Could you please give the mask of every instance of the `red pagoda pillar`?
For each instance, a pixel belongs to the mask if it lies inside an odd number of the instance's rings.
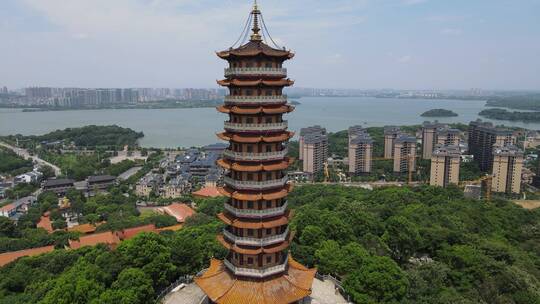
[[[225,79],[217,82],[229,89],[229,95],[225,97],[225,103],[217,109],[230,117],[225,123],[225,132],[217,134],[219,138],[229,142],[229,147],[217,163],[227,171],[224,181],[226,186],[219,190],[230,199],[225,203],[225,211],[217,216],[227,225],[218,239],[230,252],[224,261],[212,260],[209,269],[195,280],[213,303],[296,303],[311,294],[311,286],[316,270],[306,268],[292,259],[287,251],[293,236],[288,225],[293,213],[287,209],[287,195],[292,190],[286,175],[286,170],[292,161],[287,155],[287,142],[294,134],[288,131],[287,121],[283,120],[283,115],[294,110],[283,93],[283,88],[292,85],[293,81],[287,78],[287,71],[283,66],[284,61],[293,58],[294,54],[284,49],[273,48],[263,42],[259,25],[260,11],[255,3],[250,18],[253,24],[250,40],[241,46],[217,53],[220,58],[228,61],[229,67],[225,69]]]

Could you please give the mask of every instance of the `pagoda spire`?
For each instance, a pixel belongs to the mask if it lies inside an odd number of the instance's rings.
[[[262,38],[260,34],[259,34],[261,30],[259,26],[259,16],[261,12],[258,7],[257,0],[254,0],[254,3],[253,8],[251,13],[253,16],[253,23],[252,32],[253,32],[251,36],[250,41],[257,42],[261,42]]]

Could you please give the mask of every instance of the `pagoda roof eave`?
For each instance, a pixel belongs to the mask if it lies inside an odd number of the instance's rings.
[[[195,282],[208,296],[212,301],[218,304],[237,304],[258,303],[271,304],[294,303],[310,295],[313,282],[317,269],[308,269],[289,256],[288,259],[288,268],[284,274],[263,281],[238,278],[228,271],[223,262],[216,259],[212,259],[208,270],[200,276],[194,278]]]
[[[261,79],[255,80],[251,80],[229,79],[224,79],[222,80],[217,80],[217,84],[221,86],[227,87],[231,86],[246,87],[250,87],[262,85],[271,86],[290,86],[294,85],[294,81],[290,79],[268,80]]]
[[[287,183],[285,188],[277,191],[267,192],[252,192],[235,190],[228,187],[221,187],[217,190],[224,196],[235,199],[248,201],[267,200],[272,200],[285,198],[288,194],[293,188],[293,184]]]
[[[222,59],[228,60],[227,59],[236,57],[240,58],[245,57],[254,57],[262,55],[270,57],[281,58],[285,60],[293,58],[295,55],[292,51],[283,49],[277,49],[270,46],[261,41],[250,41],[245,44],[240,46],[237,48],[231,48],[227,50],[221,51],[216,52],[216,55]]]
[[[235,217],[226,213],[222,213],[218,214],[218,218],[224,223],[231,226],[242,229],[258,229],[273,228],[281,226],[287,225],[294,214],[293,210],[287,210],[285,214],[274,219],[270,220],[254,222],[252,221],[247,221],[243,219]]]
[[[294,136],[294,132],[287,131],[277,135],[267,136],[244,136],[238,135],[234,133],[225,132],[217,133],[217,137],[225,141],[232,141],[240,143],[258,143],[263,142],[270,143],[287,141]]]

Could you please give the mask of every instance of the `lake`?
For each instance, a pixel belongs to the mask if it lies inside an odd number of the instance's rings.
[[[227,115],[219,113],[213,108],[194,108],[192,109],[159,109],[151,110],[141,109],[60,111],[38,112],[23,112],[19,109],[0,109],[0,135],[18,134],[29,135],[37,135],[60,129],[90,125],[107,125],[114,124],[144,132],[145,136],[140,142],[143,147],[183,147],[198,146],[218,142],[215,133],[223,129],[223,124]],[[379,98],[358,97],[319,97],[298,99],[301,103],[293,113],[286,115],[291,130],[296,131],[303,127],[318,124],[333,132],[347,129],[351,125],[359,124],[364,126],[405,125],[419,124],[428,119],[420,116],[425,111],[436,108],[448,109],[458,113],[459,117],[440,118],[439,121],[447,123],[468,123],[479,118],[478,113],[485,108],[483,101]],[[530,123],[484,120],[496,123],[533,129],[540,129],[540,123]]]

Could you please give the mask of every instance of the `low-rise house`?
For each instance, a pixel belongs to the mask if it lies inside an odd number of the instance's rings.
[[[163,177],[159,174],[154,173],[150,173],[145,176],[139,180],[135,187],[135,191],[136,195],[141,196],[148,197],[153,190],[158,195],[161,187],[163,183]]]
[[[15,184],[24,183],[37,183],[42,180],[41,179],[43,175],[41,172],[35,170],[30,172],[29,172],[19,175],[16,176],[14,180]]]
[[[42,188],[43,191],[51,191],[55,193],[60,196],[62,196],[66,194],[68,190],[74,188],[74,180],[70,179],[49,179],[43,183]]]
[[[86,180],[88,192],[90,194],[96,194],[96,193],[105,191],[116,183],[116,178],[115,176],[105,175],[102,175],[98,176],[89,176]]]
[[[170,180],[168,184],[164,186],[161,195],[164,198],[176,198],[181,196],[184,194],[189,193],[190,188],[191,190],[191,185],[189,181],[180,176],[178,177]]]
[[[15,221],[17,221],[20,216],[26,214],[31,206],[36,203],[36,197],[32,196],[27,196],[29,197],[24,197],[4,206],[0,210],[0,216],[4,216],[9,218]]]

